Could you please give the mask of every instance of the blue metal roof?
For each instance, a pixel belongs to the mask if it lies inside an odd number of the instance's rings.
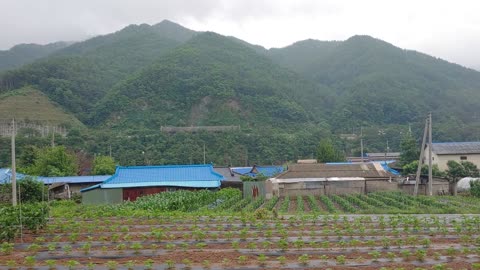
[[[233,172],[243,175],[254,177],[256,177],[257,174],[261,174],[267,177],[271,177],[281,173],[284,171],[283,166],[258,166],[256,165],[252,167],[241,167],[231,168]]]
[[[92,176],[77,176],[55,177],[38,177],[38,180],[43,182],[44,184],[61,183],[75,184],[90,183],[100,183],[106,180],[112,176],[110,175],[96,175]]]
[[[117,188],[138,187],[161,186],[183,187],[206,188],[215,188],[220,187],[220,181],[224,179],[222,175],[214,171],[212,165],[208,164],[209,165],[177,165],[155,166],[143,166],[117,167],[115,174],[103,182],[100,186],[102,188]],[[97,187],[90,187],[81,191],[83,192]]]
[[[257,174],[261,174],[267,177],[272,177],[279,174],[283,172],[284,170],[283,166],[255,166],[254,169],[259,173]],[[253,172],[253,169],[252,170]]]
[[[8,173],[10,169],[4,168],[0,168],[0,183],[4,183],[9,181],[10,177],[7,173]]]
[[[10,168],[0,168],[0,183],[10,183],[12,174]],[[20,180],[26,177],[26,175],[21,173],[16,172],[16,179],[19,180]]]
[[[245,175],[249,173],[250,173],[253,168],[254,167],[232,167],[231,170],[235,173],[243,175]]]

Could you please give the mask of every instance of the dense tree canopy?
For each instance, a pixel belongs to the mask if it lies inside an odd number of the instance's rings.
[[[317,150],[317,158],[318,162],[324,163],[331,162],[338,162],[345,161],[345,157],[344,156],[340,151],[336,149],[331,140],[332,139],[322,139],[319,144]]]
[[[411,134],[412,133],[407,133],[407,134],[402,140],[400,144],[401,153],[400,156],[400,163],[401,165],[405,165],[419,159],[420,151],[420,150],[415,140]]]
[[[116,166],[115,162],[113,158],[109,156],[96,156],[93,161],[93,165],[92,172],[93,175],[111,175],[115,173],[115,166]]]
[[[55,147],[47,147],[36,150],[35,155],[34,163],[30,166],[25,168],[25,172],[31,175],[38,176],[68,176],[77,175],[78,171],[77,163],[76,159],[74,155],[67,152],[66,148],[63,146],[57,146]]]

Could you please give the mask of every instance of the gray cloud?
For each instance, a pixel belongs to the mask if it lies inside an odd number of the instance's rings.
[[[362,1],[350,0],[199,0],[65,0],[0,0],[1,13],[0,20],[0,49],[7,49],[18,43],[38,43],[43,44],[60,40],[81,40],[91,36],[113,32],[133,23],[146,23],[153,24],[165,19],[172,20],[194,30],[210,30],[226,35],[232,35],[252,43],[270,47],[283,47],[301,39],[311,38],[323,40],[343,40],[355,34],[367,34],[387,41],[400,47],[421,51],[453,62],[472,67],[480,67],[480,56],[477,52],[480,44],[480,17],[476,13],[480,8],[480,4],[473,0],[441,1],[428,0],[420,1],[409,0],[399,1],[369,0]]]

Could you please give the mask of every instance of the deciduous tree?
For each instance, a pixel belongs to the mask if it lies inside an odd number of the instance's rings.
[[[465,161],[459,163],[455,161],[451,160],[447,162],[448,169],[446,171],[450,186],[450,191],[453,196],[457,195],[457,184],[460,179],[466,177],[478,177],[479,173],[478,169],[475,164]]]
[[[329,139],[322,139],[319,144],[317,150],[317,160],[322,163],[331,162],[338,162],[345,161],[345,159],[342,153],[336,149],[331,140]]]
[[[115,173],[115,166],[116,166],[115,162],[113,158],[108,156],[96,156],[93,162],[93,166],[92,173],[94,175],[111,175]]]
[[[49,147],[36,150],[34,164],[26,169],[26,172],[31,175],[40,176],[68,176],[77,175],[77,162],[75,156],[67,152],[66,148],[63,146],[58,146],[54,147]]]

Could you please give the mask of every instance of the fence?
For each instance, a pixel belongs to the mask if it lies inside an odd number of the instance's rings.
[[[181,127],[165,126],[161,126],[161,129],[160,127],[161,132],[173,133],[178,132],[188,132],[192,133],[204,131],[211,132],[222,132],[240,130],[240,126],[199,126]]]
[[[62,136],[67,136],[67,129],[62,126],[40,124],[42,123],[28,122],[21,121],[15,123],[16,131],[16,135],[23,131],[30,130],[34,130],[35,135],[43,137],[48,137],[53,133],[58,134]],[[12,134],[12,125],[11,121],[0,121],[0,137],[10,137]]]

